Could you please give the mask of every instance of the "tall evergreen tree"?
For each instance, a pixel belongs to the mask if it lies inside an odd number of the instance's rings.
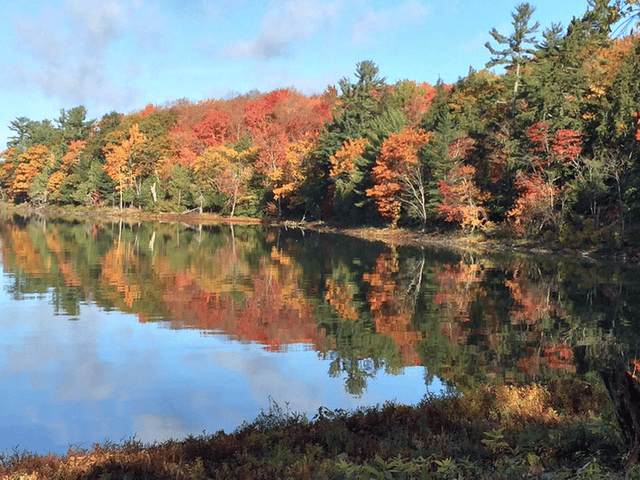
[[[449,155],[449,147],[461,134],[453,114],[449,111],[448,106],[443,105],[433,122],[429,125],[425,122],[425,127],[429,127],[428,130],[433,132],[433,137],[431,141],[423,147],[420,153],[420,157],[423,167],[424,184],[427,186],[427,206],[429,215],[435,215],[436,208],[440,201],[441,197],[438,182],[443,179],[447,170],[451,168],[453,164]]]
[[[79,106],[66,111],[65,109],[61,109],[59,118],[55,120],[61,133],[63,142],[66,144],[74,140],[82,140],[86,138],[95,120],[87,120],[87,109],[83,106]]]
[[[501,50],[497,50],[487,41],[484,46],[490,51],[493,56],[486,65],[488,69],[497,65],[506,65],[508,70],[509,76],[513,78],[513,84],[511,106],[512,115],[515,113],[516,104],[521,78],[523,65],[529,61],[535,50],[526,46],[528,45],[535,46],[535,34],[539,26],[538,22],[531,26],[529,23],[532,15],[535,10],[529,3],[522,3],[516,7],[516,11],[512,15],[513,32],[508,37],[501,34],[494,28],[490,31],[491,35],[498,44],[506,46]]]
[[[596,129],[597,141],[594,146],[595,153],[604,159],[611,191],[610,196],[619,207],[621,231],[625,232],[625,224],[632,226],[627,232],[627,239],[633,239],[633,243],[637,243],[640,214],[640,167],[637,162],[640,158],[640,123],[640,73],[640,41],[634,39],[632,46],[620,65],[603,106],[602,121]]]
[[[24,152],[34,145],[42,145],[49,146],[56,137],[56,129],[52,122],[47,119],[40,121],[31,120],[25,117],[19,117],[10,123],[8,128],[16,134],[8,140],[7,147],[15,149],[17,154]]]
[[[523,96],[527,103],[527,110],[519,112],[519,120],[523,129],[532,124],[540,121],[549,123],[552,130],[563,128],[583,130],[585,122],[584,113],[585,104],[584,99],[592,85],[597,84],[595,77],[598,72],[592,66],[599,49],[607,47],[610,43],[609,35],[612,21],[616,18],[605,0],[590,2],[591,8],[580,18],[574,18],[568,27],[565,34],[561,36],[559,26],[554,25],[544,33],[545,41],[540,43],[536,52],[537,60],[531,64],[531,73],[523,79]]]
[[[552,23],[551,26],[545,29],[542,34],[543,39],[540,43],[536,44],[536,49],[535,53],[538,58],[539,59],[556,53],[563,36],[564,29],[560,23]]]
[[[337,112],[321,137],[316,150],[309,159],[313,163],[306,169],[311,173],[303,187],[307,212],[316,216],[323,216],[332,211],[337,220],[343,222],[361,222],[367,220],[367,205],[372,201],[366,197],[365,191],[370,185],[369,174],[376,157],[371,158],[371,154],[355,159],[355,168],[348,183],[344,183],[339,186],[333,185],[329,174],[331,167],[331,157],[339,151],[348,140],[369,139],[374,131],[373,124],[374,120],[385,112],[385,106],[380,102],[381,92],[387,79],[378,75],[380,69],[371,61],[363,61],[356,65],[355,82],[343,77],[338,83],[341,93]],[[389,133],[395,129],[389,128]],[[391,122],[396,121],[389,117]]]

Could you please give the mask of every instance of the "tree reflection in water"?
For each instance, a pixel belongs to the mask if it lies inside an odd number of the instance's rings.
[[[52,291],[56,313],[75,316],[83,302],[138,315],[141,322],[165,321],[175,328],[192,328],[223,333],[242,342],[258,342],[271,351],[283,351],[293,344],[308,344],[330,362],[329,375],[343,378],[348,392],[360,396],[380,371],[399,375],[405,367],[422,365],[427,383],[435,376],[460,391],[485,383],[526,383],[602,369],[593,351],[605,334],[613,337],[626,358],[636,358],[640,276],[635,267],[564,258],[517,255],[475,255],[411,247],[393,247],[339,235],[241,225],[195,226],[161,223],[88,223],[16,219],[6,219],[0,230],[4,268],[12,275],[11,295],[15,298]],[[604,378],[610,391],[625,390],[626,365],[619,378],[610,373]]]

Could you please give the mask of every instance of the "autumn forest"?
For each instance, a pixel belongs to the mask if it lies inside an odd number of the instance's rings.
[[[320,95],[306,96],[292,88],[263,93],[253,92],[222,100],[176,101],[127,114],[112,112],[97,120],[88,119],[85,106],[61,111],[59,119],[32,120],[21,116],[9,124],[13,134],[0,157],[0,192],[5,201],[38,205],[76,205],[136,208],[151,212],[214,212],[222,215],[319,220],[345,225],[370,225],[482,233],[501,238],[524,236],[580,247],[598,245],[613,248],[636,245],[640,231],[640,38],[632,31],[620,35],[619,20],[637,18],[635,2],[627,1],[612,6],[608,1],[594,0],[585,14],[565,26],[553,24],[542,29],[535,21],[535,8],[523,2],[512,13],[512,32],[490,31],[486,65],[449,85],[439,81],[434,85],[404,79],[390,85],[382,75],[385,68],[367,60],[357,63],[354,78],[346,77]],[[501,74],[494,67],[505,67]]]

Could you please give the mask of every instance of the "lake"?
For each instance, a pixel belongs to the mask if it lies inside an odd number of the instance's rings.
[[[592,375],[602,363],[602,345],[611,345],[633,358],[639,343],[640,276],[637,267],[588,259],[508,254],[477,255],[425,248],[392,246],[336,234],[322,234],[308,230],[234,225],[204,226],[175,223],[65,222],[15,216],[2,219],[0,234],[2,272],[0,294],[0,451],[25,450],[38,453],[65,453],[69,447],[91,448],[93,444],[134,438],[146,443],[224,430],[230,432],[274,403],[312,418],[319,408],[349,409],[391,402],[417,404],[427,394],[463,390],[485,383],[524,383],[568,375]]]

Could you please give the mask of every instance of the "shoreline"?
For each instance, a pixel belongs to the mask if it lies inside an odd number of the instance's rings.
[[[116,207],[63,207],[16,205],[0,201],[0,212],[29,216],[36,216],[74,220],[90,220],[117,221],[122,220],[128,222],[142,221],[208,225],[230,224],[237,225],[256,225],[305,229],[322,233],[342,234],[370,241],[379,241],[391,246],[404,246],[441,248],[467,253],[485,254],[496,253],[510,253],[536,255],[546,255],[640,265],[640,248],[623,248],[613,251],[593,246],[587,249],[563,246],[556,243],[534,241],[523,238],[493,238],[482,232],[466,234],[459,230],[423,232],[404,228],[378,227],[364,226],[352,227],[320,221],[298,221],[286,219],[239,217],[223,217],[218,214],[190,212],[180,213],[153,213],[134,208],[125,209],[121,211]]]

